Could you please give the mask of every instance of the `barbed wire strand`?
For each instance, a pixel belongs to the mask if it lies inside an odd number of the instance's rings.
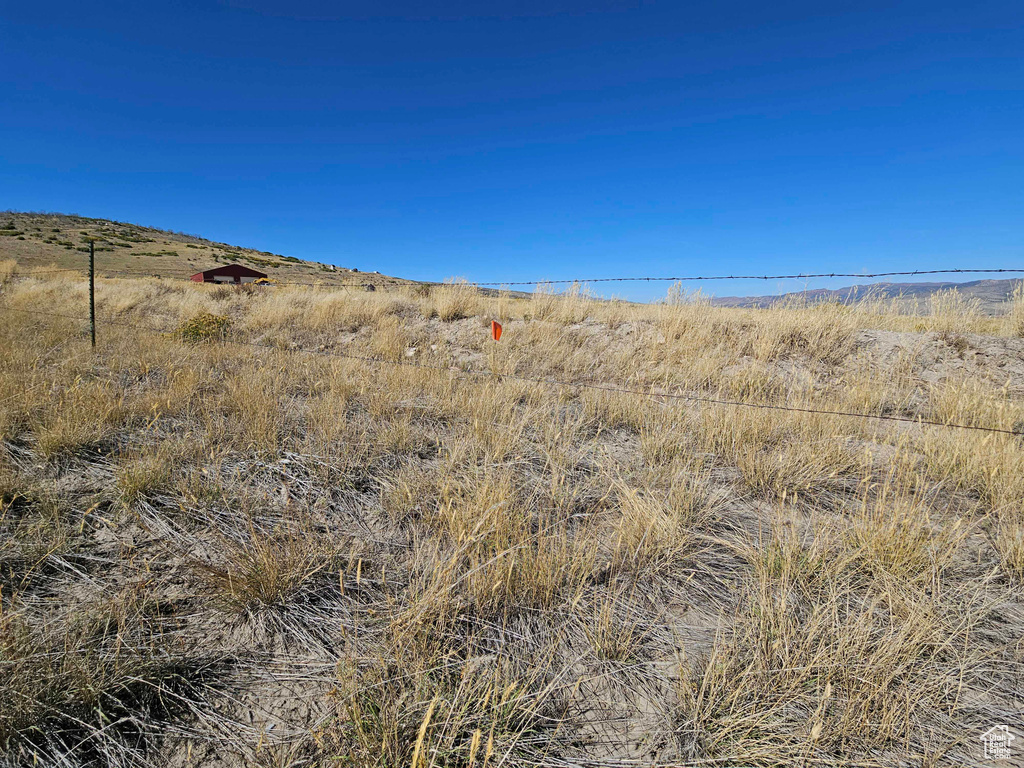
[[[0,404],[5,404],[20,398],[26,393],[38,390],[52,383],[51,381],[44,379],[35,384],[24,388],[18,393],[14,395],[6,397],[0,400]],[[69,337],[63,341],[46,350],[45,354],[51,354],[65,347],[73,338]],[[76,361],[84,355],[83,350],[61,360],[65,364]],[[37,358],[36,364],[40,362]]]
[[[432,286],[463,285],[470,287],[497,287],[517,285],[535,285],[580,284],[618,282],[670,282],[736,280],[764,280],[828,278],[871,278],[901,276],[916,276],[938,274],[979,274],[1024,273],[1024,269],[1009,268],[975,269],[950,268],[946,269],[878,272],[872,273],[852,273],[834,272],[757,275],[663,276],[545,279],[505,281],[459,282],[417,281],[378,276],[385,283],[400,285],[428,285]],[[357,286],[362,283],[350,283]]]
[[[361,277],[350,282],[329,282],[326,276],[323,281],[307,282],[271,279],[275,285],[297,285],[328,288],[359,288],[371,284],[415,287],[419,285],[434,286],[499,287],[516,286],[539,286],[623,282],[678,282],[740,280],[776,280],[842,278],[871,279],[883,277],[936,275],[941,274],[993,274],[1024,273],[1024,268],[969,268],[952,268],[946,269],[876,272],[868,273],[830,272],[759,275],[752,274],[613,277],[515,280],[511,281],[425,281],[390,277],[371,273],[358,273]],[[152,277],[184,277],[199,273],[184,271],[179,268],[159,271],[107,271],[106,275]],[[65,272],[85,272],[85,267],[50,270],[25,274],[24,277]]]
[[[595,382],[564,380],[555,378],[537,377],[422,363],[411,361],[393,360],[326,350],[314,350],[302,347],[285,347],[275,344],[243,341],[223,338],[221,343],[265,349],[278,352],[301,353],[324,357],[354,360],[371,364],[424,369],[447,372],[459,378],[484,377],[500,380],[506,379],[530,383],[571,387],[656,398],[665,398],[704,404],[865,419],[988,432],[1024,437],[1024,431],[1020,431],[976,425],[861,412],[808,408],[722,399],[677,392],[668,392],[611,386]],[[173,334],[176,330],[139,324],[129,324],[105,319],[106,325],[136,330],[141,328],[164,334]],[[3,306],[9,311],[51,316],[88,322],[87,318],[14,308]]]

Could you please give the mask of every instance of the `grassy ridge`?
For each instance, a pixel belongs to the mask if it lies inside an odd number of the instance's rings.
[[[95,239],[97,273],[109,275],[127,272],[146,275],[153,274],[184,279],[197,272],[224,264],[235,263],[265,272],[272,278],[284,281],[335,283],[379,282],[383,277],[374,273],[366,274],[354,269],[301,260],[294,257],[208,240],[200,236],[151,228],[128,223],[63,214],[0,212],[0,261],[13,258],[24,268],[48,268],[88,270],[89,241]]]

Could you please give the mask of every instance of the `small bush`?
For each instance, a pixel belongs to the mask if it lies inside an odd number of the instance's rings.
[[[195,343],[225,338],[232,323],[228,317],[206,312],[202,312],[181,323],[177,332],[182,340]]]

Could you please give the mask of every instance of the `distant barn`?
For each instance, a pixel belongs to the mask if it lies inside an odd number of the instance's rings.
[[[266,274],[235,263],[211,269],[193,275],[190,279],[197,282],[238,284],[250,283],[260,278],[267,278]]]

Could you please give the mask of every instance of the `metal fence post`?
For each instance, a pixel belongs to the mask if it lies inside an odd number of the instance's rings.
[[[90,240],[89,245],[89,279],[90,301],[90,322],[91,344],[94,349],[96,344],[95,309],[95,273],[94,264],[95,260],[94,253],[94,240]]]

